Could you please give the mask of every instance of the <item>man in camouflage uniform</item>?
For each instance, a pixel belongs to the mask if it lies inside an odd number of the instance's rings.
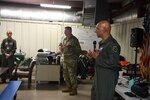
[[[63,41],[63,43],[61,47],[62,48],[60,48],[63,53],[64,58],[63,61],[63,71],[64,79],[66,83],[67,87],[68,88],[61,91],[63,92],[69,92],[70,95],[77,95],[77,78],[76,74],[77,68],[77,61],[79,57],[80,51],[81,53],[81,49],[78,39],[74,36],[72,34],[72,28],[70,27],[65,27],[65,31],[64,32],[66,36],[66,37]]]
[[[102,38],[102,40],[100,42],[99,50],[97,50],[93,52],[89,52],[88,54],[89,58],[92,58],[96,59],[95,64],[95,72],[94,81],[91,93],[91,100],[113,100],[115,91],[115,87],[117,83],[118,78],[119,60],[120,51],[120,47],[118,43],[112,36],[110,33],[111,29],[111,27],[110,23],[106,20],[102,20],[96,25],[96,29],[97,37]]]
[[[6,33],[7,37],[5,40],[4,38],[1,44],[2,59],[2,65],[0,66],[5,67],[9,67],[8,73],[3,74],[1,78],[2,78],[2,82],[6,83],[4,82],[6,82],[7,75],[9,79],[11,79],[13,68],[14,70],[14,54],[16,51],[16,47],[17,49],[16,44],[16,39],[15,41],[12,37],[12,33],[13,32],[9,31]]]

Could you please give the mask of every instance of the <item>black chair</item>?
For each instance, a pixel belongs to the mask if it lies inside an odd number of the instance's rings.
[[[32,60],[30,64],[27,68],[24,68],[20,67],[20,69],[18,65],[14,70],[12,74],[13,78],[13,79],[17,80],[19,78],[28,78],[28,88],[32,87],[31,86],[32,79],[32,75],[33,69],[36,64],[36,61],[34,60]]]

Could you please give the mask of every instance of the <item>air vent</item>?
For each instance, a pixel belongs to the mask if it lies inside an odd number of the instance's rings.
[[[93,26],[94,25],[95,15],[95,8],[88,8],[84,9],[83,23],[85,25]]]

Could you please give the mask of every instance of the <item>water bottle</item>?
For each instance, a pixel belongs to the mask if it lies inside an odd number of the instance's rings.
[[[128,87],[128,91],[131,92],[131,88],[134,84],[134,82],[135,82],[133,78],[130,80],[129,79]]]

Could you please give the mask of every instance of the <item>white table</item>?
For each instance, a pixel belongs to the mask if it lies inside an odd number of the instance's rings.
[[[59,85],[60,83],[60,65],[37,65],[36,68],[35,82],[37,83],[38,82],[39,83],[41,81],[58,81]]]
[[[128,88],[121,86],[117,85],[115,91],[122,97],[126,100],[142,100],[140,98],[132,97],[130,97],[123,93],[128,92]]]
[[[149,98],[145,98],[135,97],[130,97],[125,94],[125,92],[129,92],[128,89],[128,87],[123,85],[116,85],[116,90],[115,88],[116,93],[117,93],[123,98],[126,100],[150,100],[150,96]],[[120,82],[120,79],[117,81]]]

